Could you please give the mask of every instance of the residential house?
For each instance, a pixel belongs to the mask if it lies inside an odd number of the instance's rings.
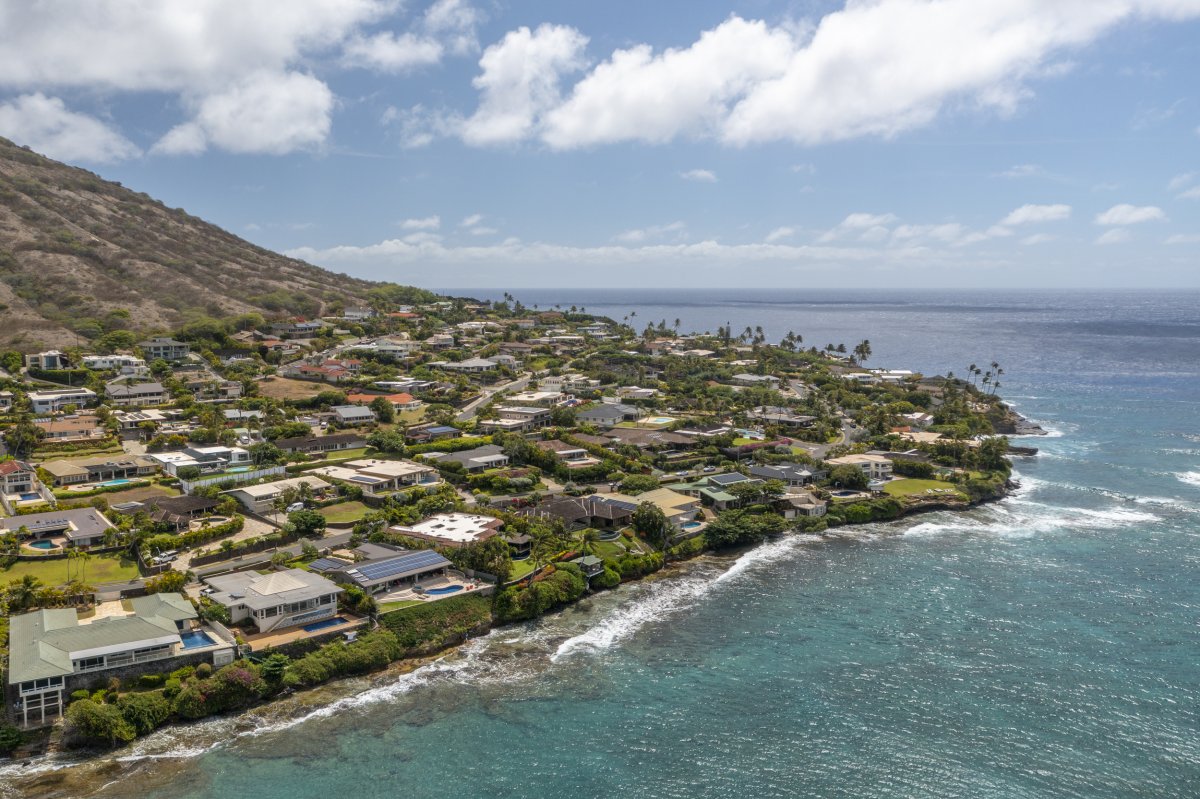
[[[693,520],[697,513],[701,511],[702,500],[676,491],[670,488],[660,488],[633,496],[616,493],[607,495],[609,499],[633,504],[635,508],[642,503],[649,503],[659,508],[675,528],[682,529],[683,525]]]
[[[95,392],[86,388],[51,389],[28,392],[27,396],[31,404],[31,409],[34,414],[43,414],[59,412],[68,406],[85,407],[95,404],[98,396]]]
[[[400,535],[430,541],[436,545],[456,548],[484,541],[497,535],[504,523],[502,519],[481,515],[455,512],[438,514],[412,525],[391,526],[390,531]]]
[[[4,390],[0,392],[0,412],[9,412],[12,408],[16,397],[12,391]]]
[[[0,506],[10,513],[17,507],[28,507],[48,501],[49,495],[45,493],[34,467],[24,461],[10,460],[0,462]]]
[[[772,375],[761,375],[746,373],[734,374],[732,378],[733,383],[742,386],[750,386],[776,388],[780,385],[780,379]]]
[[[791,487],[806,486],[823,479],[827,476],[827,471],[818,469],[814,470],[801,464],[787,462],[761,465],[752,465],[747,469],[751,476],[765,480],[778,480]]]
[[[194,380],[190,380],[185,383],[185,387],[193,392],[195,400],[199,402],[224,402],[236,400],[243,396],[244,388],[240,381],[208,378],[200,378]]]
[[[165,337],[157,337],[146,341],[139,342],[139,346],[148,361],[163,360],[170,362],[175,362],[187,359],[190,351],[190,344]]]
[[[42,463],[41,468],[53,477],[53,486],[62,486],[104,482],[115,480],[133,480],[151,476],[159,470],[160,466],[158,462],[146,455],[99,455],[85,458],[57,459]]]
[[[366,494],[380,495],[413,487],[432,489],[443,483],[435,467],[406,460],[363,459],[319,468],[312,472],[334,480],[343,481],[362,488]]]
[[[423,342],[426,349],[434,350],[443,350],[453,348],[456,344],[454,336],[447,333],[439,333],[432,335]]]
[[[497,367],[496,361],[482,358],[472,358],[463,361],[455,362],[438,361],[427,364],[431,367],[449,371],[470,374],[479,374],[494,371]]]
[[[525,342],[501,342],[499,345],[500,352],[520,359],[527,358],[532,355],[536,348],[533,344]]]
[[[182,495],[183,496],[154,496],[141,503],[133,503],[134,506],[141,506],[155,523],[167,525],[177,532],[188,530],[192,521],[199,516],[213,511],[218,505],[217,501],[207,497]]]
[[[343,426],[358,426],[371,424],[376,421],[375,413],[367,407],[355,405],[332,406],[331,411],[337,423]]]
[[[281,450],[288,453],[300,453],[309,454],[334,452],[359,448],[366,446],[366,441],[360,434],[353,432],[348,432],[317,436],[309,436],[277,439],[274,443]]]
[[[535,442],[535,446],[543,451],[551,453],[568,468],[581,468],[593,466],[599,464],[600,460],[591,455],[586,449],[555,439]]]
[[[585,555],[573,559],[569,562],[579,566],[585,577],[590,579],[604,572],[604,563],[602,559],[594,555]]]
[[[122,434],[141,433],[141,425],[149,423],[155,425],[160,425],[166,422],[168,418],[164,412],[156,409],[148,409],[133,411],[120,411],[112,413],[112,418],[117,422],[119,430]]]
[[[112,354],[110,355],[90,355],[82,357],[82,364],[85,368],[98,371],[119,371],[126,374],[136,374],[148,368],[145,360],[135,356],[124,354]]]
[[[808,492],[800,492],[783,496],[776,504],[776,508],[781,512],[785,519],[792,519],[800,517],[807,517],[812,518],[824,516],[827,511],[827,503]]]
[[[659,392],[657,389],[649,388],[642,388],[637,386],[619,387],[616,393],[619,398],[634,400],[644,400],[651,399],[657,396]]]
[[[62,443],[71,442],[82,442],[104,438],[108,433],[96,416],[89,414],[70,414],[72,415],[36,418],[33,423],[37,427],[43,432],[43,439],[48,442]]]
[[[675,432],[637,428],[622,428],[618,427],[604,433],[604,437],[616,445],[627,445],[636,447],[640,449],[673,449],[684,450],[696,448],[700,443],[696,438]]]
[[[884,456],[865,454],[853,454],[836,458],[826,459],[825,463],[831,467],[846,465],[857,467],[865,473],[870,481],[885,481],[891,479],[893,468],[893,462]]]
[[[551,420],[551,415],[549,409],[537,407],[504,406],[496,409],[498,419],[481,420],[478,427],[483,430],[510,432],[526,432],[543,427],[549,424]]]
[[[176,477],[180,469],[193,466],[199,468],[202,474],[216,474],[245,466],[247,471],[252,464],[252,458],[247,450],[239,447],[207,446],[205,447],[188,447],[178,451],[148,454],[148,456],[162,464],[164,471]]]
[[[444,425],[426,424],[409,427],[406,431],[406,438],[415,443],[426,443],[439,440],[459,438],[464,434],[457,428]]]
[[[281,630],[332,618],[337,613],[339,596],[345,590],[322,575],[299,569],[291,569],[263,574],[252,571],[241,572],[204,578],[204,582],[214,590],[209,595],[210,600],[227,608],[232,622],[237,624],[248,620],[258,633]]]
[[[536,405],[546,407],[553,407],[559,405],[567,399],[567,395],[559,391],[540,390],[542,391],[525,391],[508,396],[508,401],[520,405]]]
[[[57,350],[52,350],[44,352],[25,355],[25,366],[30,369],[55,370],[68,369],[70,366],[67,356],[63,353]]]
[[[198,616],[190,600],[178,593],[162,593],[101,604],[85,619],[73,608],[43,609],[10,618],[7,705],[22,724],[43,724],[63,714],[67,696],[74,691],[104,685],[111,676],[126,678],[142,673],[170,671],[181,665],[207,662],[217,667],[234,661],[236,643],[226,640],[211,627],[198,636],[190,634]]]
[[[0,518],[0,530],[16,533],[24,526],[31,539],[56,539],[63,544],[80,549],[84,549],[102,544],[106,532],[114,527],[102,513],[94,508],[88,507],[77,509],[55,510],[10,517]]]
[[[298,477],[284,479],[266,483],[243,486],[223,492],[235,499],[250,511],[262,515],[270,514],[275,511],[275,502],[289,490],[299,491],[302,486],[307,486],[316,497],[335,493],[331,484],[317,477],[305,475]]]
[[[539,380],[539,387],[546,391],[573,392],[592,390],[599,388],[600,381],[578,373],[573,373],[557,376],[547,376]]]
[[[468,473],[482,471],[493,468],[502,468],[508,465],[510,460],[499,445],[484,445],[469,450],[465,450],[452,453],[426,453],[420,457],[426,460],[431,460],[441,463],[452,462],[461,464]]]
[[[419,409],[424,403],[407,393],[383,394],[372,394],[357,392],[347,395],[347,401],[352,404],[361,405],[369,405],[375,400],[382,397],[390,402],[396,411],[410,411]]]
[[[735,486],[760,486],[765,482],[760,479],[747,476],[737,472],[730,472],[721,474],[707,475],[689,483],[682,483],[669,487],[674,491],[698,498],[703,504],[719,510],[723,510],[743,504],[743,500],[729,489]]]
[[[603,403],[576,413],[576,420],[581,423],[591,424],[604,427],[612,427],[624,421],[630,421],[639,418],[642,413],[641,409],[631,405]]]
[[[816,417],[794,413],[789,408],[780,406],[759,406],[747,413],[748,417],[760,423],[774,425],[779,427],[810,428],[816,421]]]
[[[377,594],[412,586],[422,580],[437,575],[444,575],[452,566],[450,561],[434,550],[409,550],[382,544],[368,544],[361,546],[354,552],[364,559],[351,563],[341,562],[330,559],[310,564],[310,568],[321,570],[335,581],[360,588],[370,594]]]
[[[108,399],[108,404],[118,407],[135,407],[166,404],[171,398],[161,382],[132,383],[125,381],[106,383],[105,392]]]

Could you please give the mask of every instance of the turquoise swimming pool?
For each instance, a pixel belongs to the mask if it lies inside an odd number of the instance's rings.
[[[29,547],[46,551],[59,548],[59,546],[53,542],[48,540],[38,540],[27,543]]]
[[[101,487],[109,487],[129,484],[133,481],[124,477],[103,482],[98,484]]]

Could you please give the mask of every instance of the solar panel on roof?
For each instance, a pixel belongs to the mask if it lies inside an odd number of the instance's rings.
[[[311,570],[320,572],[338,569],[348,565],[346,561],[328,558],[319,558],[308,564]]]
[[[436,568],[449,565],[449,561],[435,551],[429,550],[420,550],[412,553],[393,558],[380,562],[361,565],[356,569],[357,579],[368,582],[383,579],[413,571],[428,568]]]

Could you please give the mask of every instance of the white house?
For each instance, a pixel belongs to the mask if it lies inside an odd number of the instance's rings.
[[[214,591],[208,596],[211,600],[228,608],[233,624],[249,619],[259,633],[321,621],[333,617],[337,611],[337,600],[343,589],[331,581],[317,574],[298,569],[262,574],[252,571],[209,577],[203,581]]]

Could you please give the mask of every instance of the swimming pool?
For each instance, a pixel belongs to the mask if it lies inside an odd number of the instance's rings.
[[[236,467],[231,467],[226,470],[227,473],[237,473],[246,472],[250,470],[251,466],[240,466]]]
[[[30,547],[41,550],[48,550],[57,549],[60,547],[53,542],[48,540],[38,540],[27,543]]]
[[[687,522],[681,525],[681,529],[687,531],[693,531],[698,529],[704,526],[704,523],[696,521],[690,521],[692,522]]]
[[[312,632],[346,623],[346,619],[342,617],[339,616],[306,625],[301,629],[307,632]]]
[[[211,646],[217,642],[206,632],[202,631],[190,631],[180,635],[183,649],[190,649]]]
[[[41,495],[37,493],[23,493],[19,495],[20,501],[34,501],[42,499]]]
[[[463,585],[453,585],[444,587],[432,589],[427,589],[423,592],[429,595],[445,595],[457,592],[463,590]]]
[[[131,479],[121,478],[107,481],[97,484],[101,487],[108,487],[128,484],[133,481],[129,480]]]

